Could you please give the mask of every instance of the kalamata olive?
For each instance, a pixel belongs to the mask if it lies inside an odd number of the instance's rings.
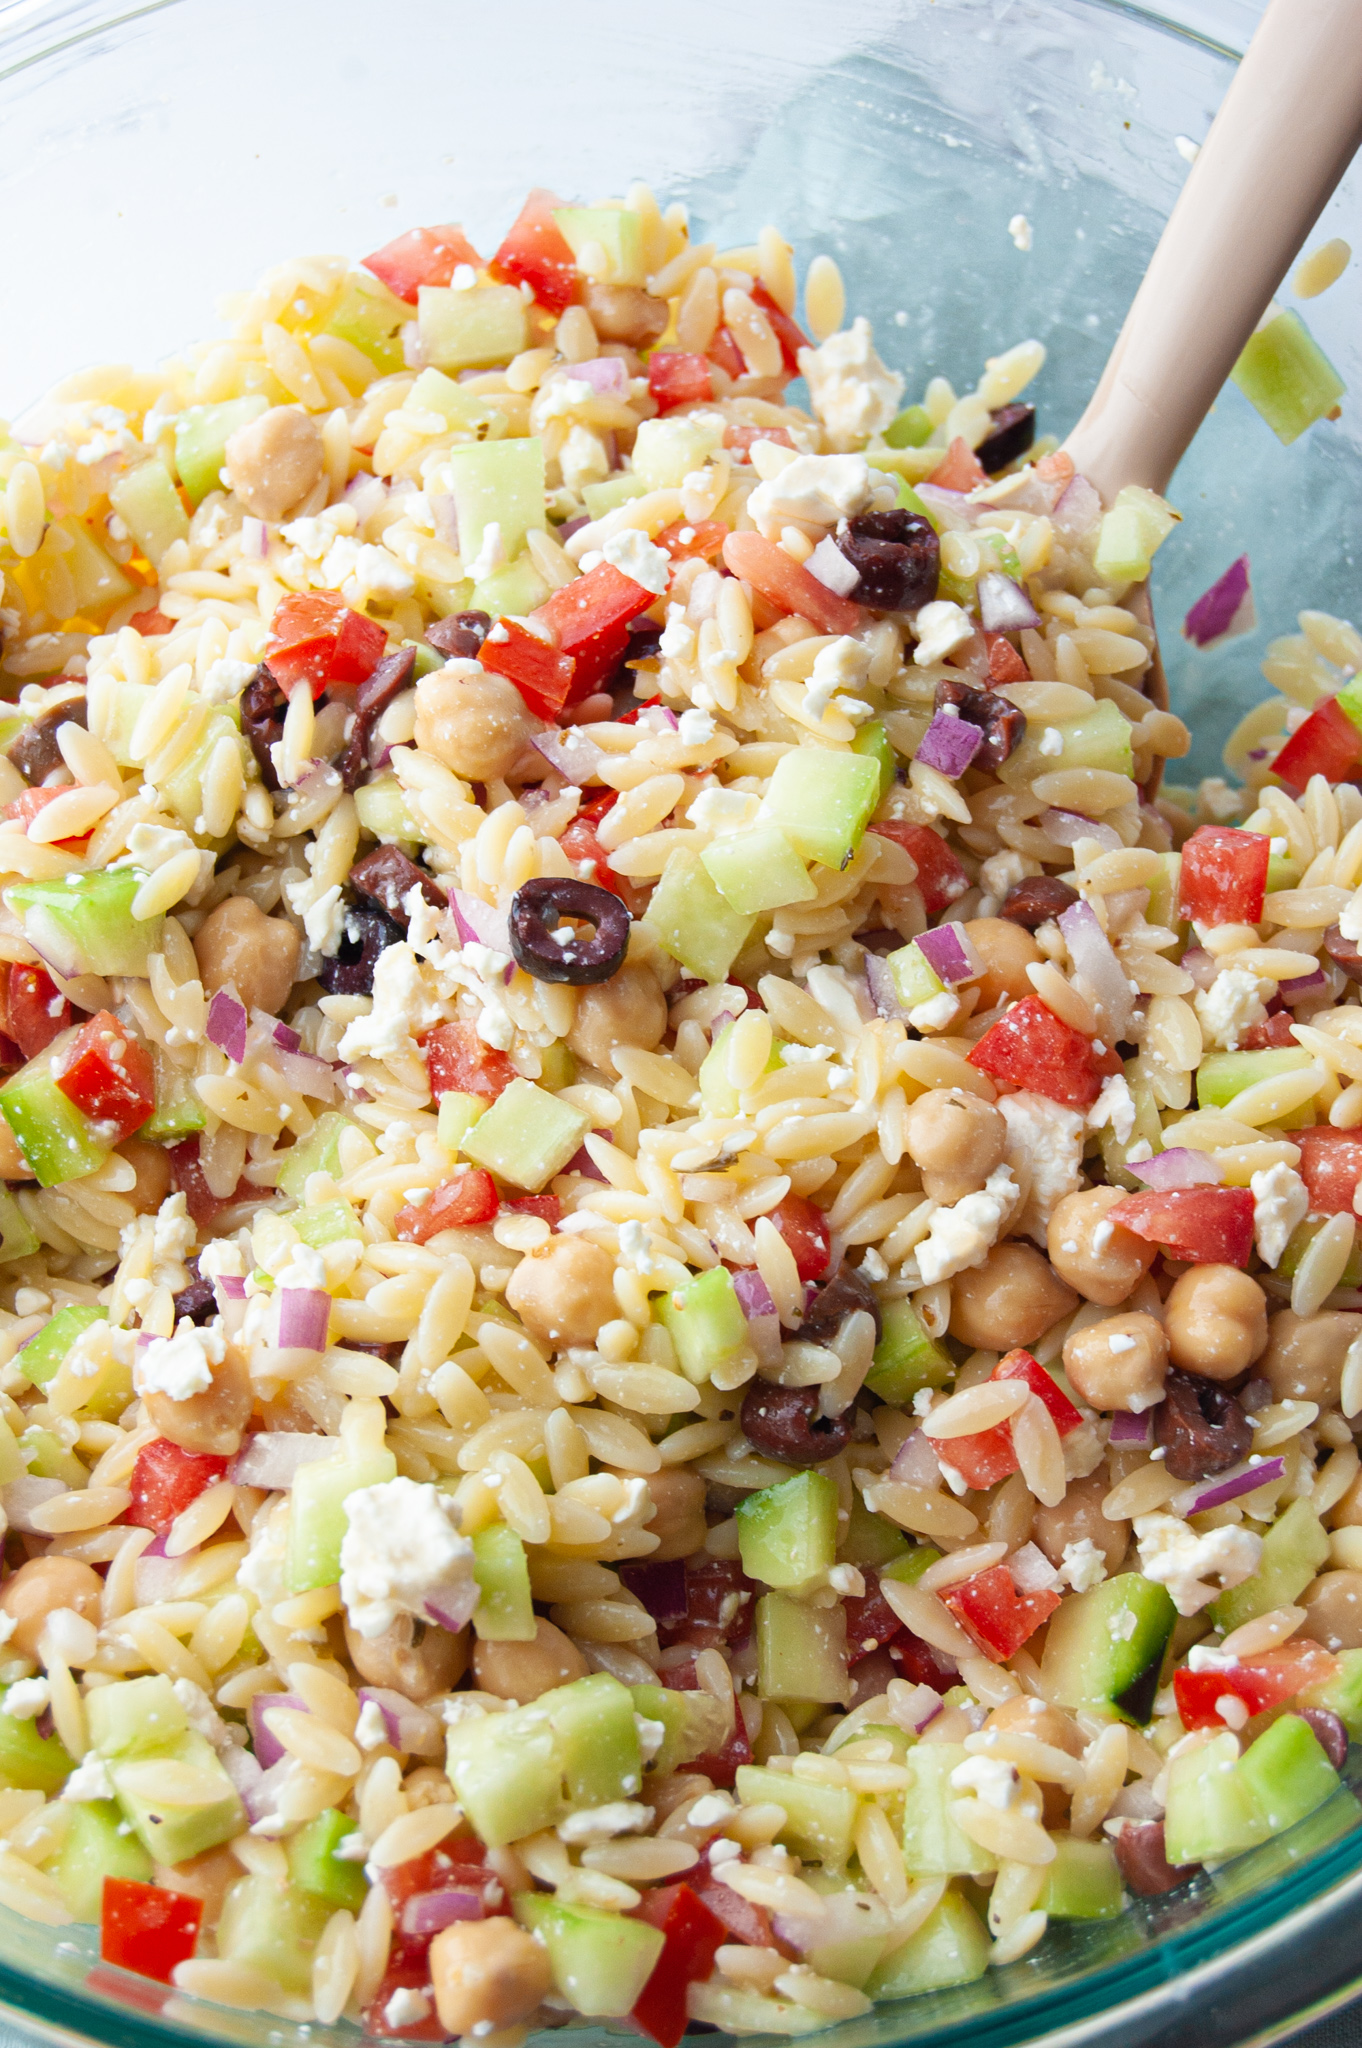
[[[1035,408],[1031,404],[1014,402],[997,409],[990,414],[991,425],[984,439],[974,451],[978,460],[988,475],[995,475],[1028,451],[1033,444],[1035,429]]]
[[[74,695],[45,711],[24,728],[6,750],[6,757],[30,785],[37,785],[63,761],[56,736],[61,726],[70,722],[84,728],[87,724],[87,709],[84,695]]]
[[[1307,1723],[1336,1771],[1341,1771],[1347,1758],[1349,1743],[1348,1730],[1341,1718],[1332,1710],[1315,1706],[1294,1708],[1290,1711]]]
[[[187,1286],[173,1296],[173,1305],[176,1322],[186,1317],[196,1325],[207,1324],[217,1312],[217,1305],[212,1282],[196,1275]]]
[[[1292,1049],[1297,1045],[1291,1028],[1295,1020],[1291,1011],[1284,1008],[1249,1026],[1240,1034],[1239,1045],[1241,1050],[1261,1050],[1269,1048]]]
[[[1058,877],[1041,875],[1024,878],[1009,889],[999,913],[1003,918],[1016,923],[1029,931],[1035,931],[1041,925],[1060,916],[1062,912],[1079,900],[1077,891]]]
[[[491,617],[481,610],[471,610],[449,616],[436,622],[427,629],[426,638],[429,644],[449,659],[477,659],[482,644],[492,625]]]
[[[1143,1822],[1128,1822],[1115,1838],[1114,1846],[1116,1859],[1124,1882],[1132,1892],[1144,1897],[1158,1896],[1179,1886],[1200,1872],[1201,1864],[1170,1866],[1165,1851],[1165,1828],[1162,1819]]]
[[[1362,982],[1362,948],[1355,942],[1344,938],[1339,927],[1336,923],[1325,931],[1323,943],[1325,951],[1351,982]],[[13,749],[9,758],[13,759]]]
[[[850,594],[855,601],[879,610],[914,611],[935,598],[940,569],[940,541],[928,520],[904,508],[858,515],[845,523],[835,536],[838,548],[858,572],[859,582]]]
[[[943,679],[936,687],[933,704],[936,711],[951,710],[983,731],[984,741],[975,758],[975,765],[997,770],[1024,739],[1026,726],[1025,715],[1006,699],[993,692],[979,689],[952,679]]]
[[[358,904],[347,909],[340,946],[335,955],[322,959],[317,977],[327,994],[352,995],[372,995],[375,966],[381,953],[404,938],[403,928],[377,908],[367,904]]]
[[[262,663],[243,692],[240,703],[242,733],[250,745],[265,788],[272,792],[278,791],[280,785],[270,748],[281,739],[288,700],[267,665]]]
[[[1167,1374],[1164,1399],[1154,1410],[1154,1432],[1158,1444],[1164,1448],[1166,1470],[1183,1482],[1196,1481],[1229,1469],[1250,1451],[1254,1428],[1237,1400],[1221,1386],[1172,1367]]]
[[[439,911],[446,907],[446,899],[430,875],[395,845],[383,844],[374,849],[351,867],[348,879],[352,889],[383,912],[405,931],[409,922],[408,899],[413,888],[418,889],[427,903]]]
[[[344,788],[350,792],[358,787],[370,765],[371,741],[375,725],[394,700],[411,685],[415,667],[415,647],[408,644],[383,657],[371,673],[358,687],[352,724],[345,748],[337,764]]]
[[[819,1387],[782,1388],[759,1380],[752,1383],[744,1397],[740,1417],[742,1431],[759,1452],[781,1462],[802,1466],[820,1463],[837,1455],[851,1438],[851,1414],[832,1419],[819,1413]]]
[[[567,877],[542,877],[523,884],[513,897],[508,922],[512,951],[518,964],[532,977],[547,982],[580,986],[606,982],[619,970],[627,952],[631,920],[622,902],[609,891],[596,885]],[[589,923],[593,928],[588,936],[566,919]]]
[[[867,1278],[859,1271],[844,1265],[835,1276],[818,1289],[809,1303],[799,1335],[805,1341],[823,1345],[835,1337],[846,1316],[859,1311],[868,1312],[874,1319],[877,1342],[882,1334],[882,1318],[879,1303]]]

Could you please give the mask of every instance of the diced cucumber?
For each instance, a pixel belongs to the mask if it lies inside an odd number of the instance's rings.
[[[642,1780],[642,1761],[631,1693],[610,1676],[600,1673],[547,1692],[530,1704],[503,1715],[455,1724],[448,1735],[448,1772],[459,1799],[482,1839],[493,1847],[554,1825],[575,1807],[591,1807],[637,1796]]]
[[[423,285],[418,291],[417,329],[425,361],[444,372],[504,365],[527,347],[527,309],[516,286],[486,285],[465,290]]]
[[[355,272],[348,277],[337,301],[328,314],[322,331],[348,342],[369,358],[379,372],[386,375],[402,371],[406,359],[400,330],[411,318],[410,308],[364,272]]]
[[[428,368],[421,372],[405,403],[412,409],[439,412],[452,428],[474,436],[486,422],[493,410],[486,398],[473,393],[438,369]]]
[[[79,1459],[52,1430],[31,1424],[19,1435],[18,1446],[24,1467],[31,1476],[62,1479],[68,1486],[82,1488],[88,1481],[88,1472]]]
[[[852,1934],[837,1940],[819,1944],[807,1952],[805,1960],[820,1975],[863,1989],[871,1974],[886,1952],[892,1937],[884,1932],[859,1935]],[[853,1915],[869,1920],[875,1911],[870,1901],[852,1888],[847,1894]],[[816,1877],[818,1873],[814,1871],[807,1876]]]
[[[549,597],[549,587],[528,552],[523,552],[514,560],[498,568],[470,589],[467,608],[483,610],[493,617],[504,616],[525,617]]]
[[[657,1297],[656,1316],[671,1337],[681,1371],[695,1385],[707,1384],[715,1370],[730,1365],[747,1347],[747,1323],[729,1271],[720,1265],[692,1279],[684,1288]]]
[[[27,1470],[18,1442],[9,1427],[0,1427],[0,1487],[9,1484],[14,1480],[24,1476]]]
[[[737,913],[720,892],[698,854],[685,846],[673,850],[642,920],[661,947],[690,973],[707,982],[722,982],[747,941],[755,921],[752,916]]]
[[[195,507],[220,483],[227,442],[238,429],[269,411],[269,401],[264,395],[253,395],[214,404],[191,407],[177,416],[175,424],[175,461],[181,482]]]
[[[859,728],[852,742],[852,752],[876,760],[880,771],[880,786],[879,799],[881,803],[895,783],[897,772],[897,754],[881,720],[872,720]]]
[[[1122,1881],[1111,1843],[1104,1839],[1082,1839],[1058,1832],[1052,1836],[1056,1849],[1055,1859],[1047,1868],[1045,1886],[1036,1904],[1053,1919],[1085,1920],[1116,1918],[1123,1909]]]
[[[569,1806],[586,1810],[625,1797],[637,1797],[642,1777],[642,1762],[631,1692],[608,1673],[597,1673],[542,1695],[562,1748]]]
[[[711,1117],[731,1117],[739,1114],[739,1092],[728,1079],[727,1052],[734,1025],[727,1023],[715,1035],[709,1052],[701,1064],[697,1077],[704,1114]],[[778,1070],[782,1063],[782,1044],[778,1040],[773,1045],[764,1070],[769,1073]]]
[[[1148,578],[1154,554],[1180,517],[1161,497],[1139,485],[1127,485],[1119,491],[1113,505],[1101,521],[1094,560],[1097,574],[1104,583],[1121,586]]]
[[[558,1092],[574,1084],[578,1077],[577,1061],[566,1042],[560,1039],[541,1049],[541,1084],[552,1092]]]
[[[31,609],[39,611],[53,594],[49,578],[56,577],[64,600],[69,589],[73,609],[69,616],[100,625],[109,612],[134,594],[139,586],[132,582],[96,542],[82,521],[73,515],[52,520],[35,555],[12,563],[8,571]]]
[[[1114,1705],[1123,1718],[1145,1724],[1151,1715],[1163,1657],[1177,1616],[1168,1590],[1136,1573],[1124,1573],[1065,1601],[1050,1619],[1042,1661],[1042,1683],[1045,1697],[1065,1707]]]
[[[88,1303],[71,1303],[54,1314],[43,1328],[21,1348],[13,1361],[34,1386],[45,1387],[56,1374],[78,1336],[95,1322],[107,1320],[107,1309]]]
[[[1251,336],[1229,375],[1282,442],[1289,445],[1314,422],[1333,413],[1347,389],[1341,377],[1295,311],[1281,309]]]
[[[193,1073],[178,1065],[167,1049],[153,1043],[151,1047],[155,1088],[155,1107],[137,1135],[154,1142],[173,1143],[204,1129],[206,1125],[205,1108],[193,1085]]]
[[[278,1179],[279,1191],[295,1201],[302,1202],[307,1178],[314,1172],[325,1172],[335,1178],[341,1173],[339,1146],[344,1132],[352,1127],[352,1120],[339,1112],[326,1111],[321,1114],[310,1132],[287,1151]]]
[[[1308,1723],[1298,1714],[1287,1713],[1271,1724],[1250,1746],[1239,1762],[1238,1770],[1249,1794],[1271,1832],[1278,1833],[1303,1818],[1338,1790],[1340,1779]]]
[[[928,1002],[945,992],[945,986],[917,944],[910,941],[907,945],[892,952],[887,957],[885,963],[891,975],[899,1002],[908,1009]]]
[[[9,1079],[0,1090],[0,1109],[32,1171],[43,1188],[82,1178],[98,1169],[109,1156],[111,1145],[100,1140],[90,1119],[59,1089],[52,1074],[50,1056],[41,1054]]]
[[[128,1832],[117,1804],[113,1801],[73,1802],[57,1858],[49,1868],[75,1921],[94,1924],[101,1920],[103,1887],[106,1876],[146,1883],[152,1880],[152,1860],[136,1836]]]
[[[885,429],[884,442],[891,448],[922,447],[930,438],[933,422],[925,407],[914,403],[902,410]]]
[[[914,1394],[923,1388],[945,1386],[956,1370],[951,1359],[932,1341],[915,1306],[906,1298],[886,1303],[882,1309],[882,1335],[876,1346],[872,1368],[866,1379],[867,1389],[892,1406],[901,1408],[910,1404]]]
[[[238,1795],[209,1742],[193,1730],[187,1730],[167,1752],[150,1757],[122,1757],[110,1763],[109,1772],[120,1809],[154,1862],[170,1865],[181,1863],[232,1838],[246,1826],[246,1817]],[[169,1762],[183,1765],[220,1782],[220,1797],[186,1806],[173,1805],[152,1783],[161,1764]]]
[[[286,1580],[290,1593],[335,1584],[340,1576],[340,1549],[348,1525],[344,1502],[352,1492],[391,1481],[397,1474],[396,1458],[386,1447],[362,1453],[343,1450],[338,1454],[303,1465],[296,1474],[292,1491]]]
[[[931,1565],[939,1560],[941,1553],[932,1545],[918,1541],[914,1546],[881,1568],[880,1578],[890,1578],[906,1583],[915,1583]]]
[[[708,873],[732,909],[742,914],[758,914],[814,899],[818,891],[786,834],[775,826],[759,824],[747,830],[722,836],[711,843],[700,857]]]
[[[866,1507],[859,1489],[853,1488],[849,1523],[839,1546],[839,1560],[853,1564],[878,1567],[906,1554],[909,1548],[908,1538],[896,1525]]]
[[[635,1712],[646,1720],[661,1723],[664,1730],[661,1746],[647,1762],[646,1774],[661,1779],[700,1757],[714,1753],[723,1747],[731,1726],[728,1714],[714,1695],[701,1691],[683,1692],[655,1685],[641,1685],[630,1688]]]
[[[646,493],[648,486],[638,474],[623,471],[596,482],[589,482],[582,487],[581,496],[588,514],[593,520],[602,518],[620,505]],[[645,421],[639,430],[640,435],[644,427],[655,423]]]
[[[747,1495],[735,1508],[742,1565],[748,1576],[776,1589],[799,1587],[831,1567],[835,1560],[838,1532],[838,1492],[834,1481],[824,1473],[806,1469],[787,1480]]]
[[[950,1786],[951,1773],[965,1762],[968,1755],[961,1743],[916,1744],[905,1762],[912,1781],[904,1795],[903,1847],[906,1867],[912,1876],[979,1874],[997,1869],[996,1859],[962,1832],[951,1809],[961,1794]]]
[[[4,892],[5,906],[21,918],[28,941],[64,978],[90,974],[147,978],[149,956],[161,947],[165,919],[161,914],[149,919],[134,919],[131,905],[146,876],[136,868],[114,868],[95,873],[71,875],[58,882],[17,882]]]
[[[457,1153],[461,1148],[464,1139],[488,1106],[486,1098],[452,1090],[440,1098],[438,1107],[437,1134],[439,1143],[451,1152]]]
[[[1197,1100],[1200,1107],[1224,1107],[1246,1087],[1310,1066],[1312,1056],[1302,1047],[1293,1046],[1252,1051],[1214,1052],[1206,1055],[1196,1073]]]
[[[827,1608],[814,1607],[773,1591],[757,1601],[755,1623],[760,1697],[778,1702],[813,1702],[846,1706],[852,1695],[847,1666],[845,1609],[840,1605]]]
[[[300,1208],[288,1217],[302,1242],[317,1249],[345,1240],[363,1237],[358,1217],[349,1202],[340,1199],[311,1208]]]
[[[394,774],[386,772],[355,790],[353,799],[361,827],[364,831],[382,842],[414,847],[422,841],[423,831],[410,810],[405,793]]]
[[[1343,1721],[1352,1740],[1362,1740],[1362,1649],[1347,1649],[1338,1654],[1338,1671],[1327,1684],[1302,1693],[1298,1697],[1301,1704],[1323,1707],[1337,1714]]]
[[[1024,788],[1041,775],[1090,768],[1130,776],[1133,764],[1130,723],[1114,703],[1103,698],[1095,703],[1091,711],[1080,718],[1052,724],[1035,720],[1024,740],[998,771],[1000,779],[1016,790]],[[1048,730],[1060,736],[1061,748],[1057,754],[1042,754],[1041,745]]]
[[[189,522],[166,466],[158,459],[151,459],[114,481],[109,490],[111,508],[124,522],[140,550],[156,566],[172,543],[188,538]]]
[[[1264,1536],[1259,1569],[1251,1578],[1221,1594],[1209,1609],[1209,1616],[1220,1633],[1227,1634],[1259,1615],[1293,1604],[1329,1558],[1330,1540],[1309,1500],[1294,1500]]]
[[[475,1577],[479,1588],[479,1601],[473,1617],[474,1634],[482,1641],[533,1641],[537,1632],[523,1540],[504,1523],[493,1523],[472,1535]]]
[[[462,1151],[470,1159],[515,1186],[538,1193],[563,1168],[580,1147],[590,1123],[586,1113],[522,1077],[512,1082],[482,1115],[463,1140]]]
[[[355,1821],[336,1809],[327,1809],[303,1826],[288,1842],[287,1851],[290,1876],[293,1884],[324,1902],[330,1910],[343,1909],[357,1914],[363,1904],[368,1888],[361,1866],[336,1854],[340,1842],[355,1832]]]
[[[1203,1746],[1173,1758],[1169,1764],[1165,1831],[1166,1853],[1170,1864],[1221,1862],[1262,1842],[1271,1830],[1250,1793],[1241,1771],[1237,1738],[1229,1731]]]
[[[783,829],[798,853],[829,868],[842,869],[856,850],[880,798],[880,764],[869,755],[798,746],[778,761],[760,808],[762,819]]]
[[[646,281],[647,271],[644,248],[642,216],[630,210],[615,208],[564,208],[554,210],[554,221],[577,257],[593,242],[604,250],[609,264],[608,283],[641,288]]]
[[[12,1194],[0,1187],[0,1265],[32,1256],[40,1249],[40,1239],[27,1220]]]
[[[240,1878],[226,1894],[216,1932],[217,1951],[220,1958],[260,1970],[295,1996],[311,1992],[313,1952],[332,1910],[322,1897],[293,1885],[282,1887],[268,1876],[251,1874]]]
[[[876,2000],[897,1999],[977,1981],[989,1966],[990,1942],[979,1916],[961,1894],[949,1890],[917,1931],[881,1961],[864,1987],[867,1995]]]
[[[471,562],[480,550],[487,524],[498,523],[505,558],[512,561],[524,547],[528,531],[546,529],[544,458],[542,442],[534,436],[464,444],[452,448],[446,457],[455,503],[461,558]]]
[[[188,1717],[168,1678],[158,1675],[100,1687],[86,1695],[86,1711],[92,1747],[105,1759],[169,1751],[188,1729]]]
[[[859,1796],[847,1788],[805,1780],[757,1766],[739,1766],[736,1775],[736,1791],[741,1804],[773,1803],[783,1808],[787,1818],[778,1838],[803,1860],[819,1862],[840,1871],[851,1857],[854,1830],[860,1807]]]
[[[588,1906],[570,1905],[545,1893],[520,1893],[512,1900],[516,1919],[542,1941],[549,1955],[556,1991],[584,2016],[624,2018],[633,2009],[662,1952],[665,1935],[645,1922]]]
[[[10,1714],[3,1708],[8,1686],[0,1694],[0,1785],[10,1788],[54,1794],[74,1768],[74,1763],[57,1736],[42,1737],[38,1732],[35,1720]]]
[[[192,749],[181,763],[162,783],[163,802],[189,833],[207,838],[203,820],[203,780],[219,742],[226,737],[232,741],[241,759],[243,776],[252,760],[249,748],[242,739],[237,721],[228,710],[203,707],[197,715],[198,730]]]
[[[633,473],[646,491],[681,487],[686,474],[702,469],[706,461],[722,446],[724,423],[718,416],[684,415],[643,421],[637,431],[632,457]]]

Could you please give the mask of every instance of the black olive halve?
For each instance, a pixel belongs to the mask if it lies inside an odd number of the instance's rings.
[[[513,898],[508,921],[512,951],[518,965],[538,981],[581,986],[604,982],[618,972],[627,951],[631,918],[621,901],[608,890],[584,881],[562,877],[542,877],[523,884]],[[570,926],[563,937],[563,920],[579,920],[594,927],[588,935]]]

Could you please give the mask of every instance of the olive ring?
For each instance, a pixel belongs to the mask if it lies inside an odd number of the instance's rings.
[[[532,977],[545,982],[581,986],[601,983],[611,978],[622,965],[627,951],[631,919],[620,899],[602,887],[569,877],[544,877],[525,882],[513,897],[508,920],[511,948],[517,964]],[[589,935],[573,929],[565,938],[555,929],[564,918],[588,922],[593,928]]]

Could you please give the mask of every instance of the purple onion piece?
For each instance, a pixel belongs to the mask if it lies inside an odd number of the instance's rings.
[[[1138,1414],[1118,1410],[1113,1416],[1109,1439],[1110,1444],[1126,1447],[1134,1446],[1148,1447],[1152,1440],[1152,1413],[1148,1411]]]
[[[756,1316],[772,1315],[776,1313],[776,1307],[767,1285],[756,1268],[740,1268],[733,1275],[734,1290],[745,1315],[749,1320]]]
[[[551,729],[534,737],[533,745],[553,769],[570,785],[581,788],[595,778],[605,757],[602,749],[587,737],[581,728],[570,727],[562,729]]]
[[[1025,591],[1018,583],[1000,572],[987,572],[979,577],[977,586],[981,623],[985,631],[1011,632],[1040,626],[1041,620]]]
[[[1134,1013],[1134,1000],[1129,982],[1095,913],[1087,902],[1081,899],[1062,912],[1058,921],[1076,971],[1086,981],[1105,1014],[1108,1033],[1118,1039],[1126,1037]]]
[[[1183,969],[1203,991],[1209,988],[1219,971],[1217,962],[1207,949],[1197,946],[1187,948],[1178,963]]]
[[[292,1772],[292,1759],[284,1754],[279,1760],[267,1768],[258,1779],[243,1792],[242,1797],[248,1815],[252,1822],[260,1820],[274,1812],[276,1796]]]
[[[1280,1479],[1286,1470],[1284,1456],[1261,1459],[1256,1465],[1247,1465],[1234,1472],[1220,1476],[1209,1485],[1199,1484],[1174,1497],[1174,1510],[1187,1516],[1208,1511]]]
[[[982,965],[963,925],[956,923],[946,923],[918,935],[916,944],[940,980],[949,987],[965,982],[982,972]]]
[[[451,890],[449,900],[457,934],[461,944],[478,944],[506,955],[509,961],[512,952],[507,921],[503,914],[468,892],[458,888]]]
[[[290,1489],[300,1466],[335,1454],[337,1440],[316,1434],[262,1431],[248,1438],[227,1470],[227,1477],[235,1484],[271,1491]]]
[[[481,1891],[457,1888],[414,1894],[404,1903],[400,1922],[401,1930],[405,1935],[418,1936],[434,1934],[457,1921],[482,1920],[486,1915]]]
[[[1318,991],[1326,989],[1328,985],[1323,971],[1318,969],[1310,973],[1291,980],[1278,983],[1277,991],[1285,1004],[1291,1007]]]
[[[256,1759],[266,1772],[287,1756],[284,1746],[266,1725],[264,1717],[268,1710],[281,1707],[305,1713],[310,1711],[302,1697],[289,1693],[262,1693],[254,1694],[250,1704],[247,1717]]]
[[[465,1627],[478,1603],[479,1591],[475,1581],[470,1578],[468,1582],[439,1587],[424,1597],[423,1605],[427,1616],[439,1626],[454,1634],[458,1633]]]
[[[238,1066],[245,1059],[247,1043],[248,1014],[244,1005],[224,989],[215,993],[209,1006],[205,1029],[207,1038]]]
[[[958,779],[971,764],[984,740],[982,728],[961,717],[943,711],[936,714],[923,737],[915,757],[922,765],[934,769],[952,780]]]
[[[565,378],[588,383],[596,394],[627,398],[629,389],[629,382],[625,365],[620,358],[606,356],[568,365],[565,372]]]
[[[372,1701],[382,1714],[391,1745],[405,1755],[434,1755],[443,1753],[444,1741],[442,1724],[433,1714],[415,1705],[399,1692],[387,1688],[364,1686],[357,1692],[361,1705]]]
[[[1161,1190],[1221,1183],[1222,1175],[1213,1155],[1186,1147],[1172,1147],[1146,1161],[1127,1162],[1127,1170],[1151,1188]]]
[[[909,1013],[898,997],[891,970],[882,956],[867,952],[864,961],[865,977],[870,998],[879,1016],[886,1019],[907,1022]]]
[[[1052,515],[1055,525],[1065,534],[1080,535],[1092,530],[1102,518],[1102,501],[1094,486],[1081,474],[1076,473],[1055,504]]]
[[[280,1288],[278,1295],[278,1345],[283,1350],[301,1350],[321,1353],[325,1351],[332,1303],[330,1295],[323,1290],[307,1288]]]
[[[1114,828],[1099,823],[1079,813],[1051,808],[1041,814],[1039,821],[1040,829],[1057,844],[1070,848],[1083,838],[1095,839],[1106,850],[1116,850],[1122,847],[1123,843]]]
[[[1193,604],[1185,618],[1182,629],[1184,636],[1200,648],[1207,649],[1225,639],[1250,632],[1257,624],[1250,583],[1248,555],[1243,555],[1235,560],[1216,582]]]
[[[314,1100],[329,1102],[335,1097],[335,1075],[330,1063],[317,1057],[295,1052],[287,1052],[280,1055],[278,1062],[279,1070],[287,1087]]]

